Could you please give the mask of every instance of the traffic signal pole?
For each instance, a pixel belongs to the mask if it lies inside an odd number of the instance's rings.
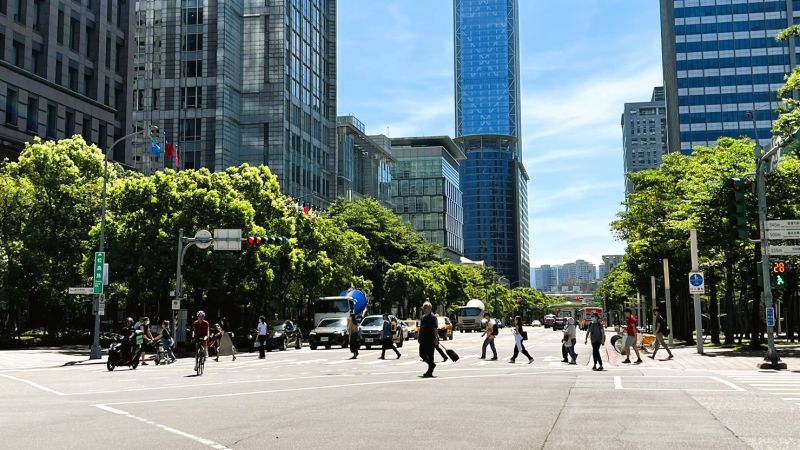
[[[757,141],[756,146],[755,153],[757,165],[756,172],[756,187],[758,203],[759,231],[759,235],[762,257],[761,261],[763,278],[763,294],[765,309],[767,311],[774,307],[770,279],[769,248],[769,244],[767,236],[766,217],[767,206],[766,195],[766,169],[765,164],[770,156],[777,150],[778,146],[774,146],[766,155],[762,155],[762,149]],[[768,346],[767,354],[765,360],[769,361],[773,368],[777,368],[780,360],[775,347],[774,331],[774,327],[767,323]]]

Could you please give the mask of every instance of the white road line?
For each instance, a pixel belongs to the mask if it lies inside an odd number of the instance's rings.
[[[344,360],[325,363],[325,365],[336,365],[349,363],[353,360],[348,359],[344,359]]]
[[[122,410],[106,406],[106,405],[99,404],[97,405],[92,405],[100,409],[115,414],[124,416],[146,424],[151,425],[173,434],[189,439],[206,446],[218,450],[232,450],[224,445],[205,438],[200,437],[159,423],[154,422],[145,418],[139,417]]]
[[[363,365],[371,365],[384,364],[392,361],[390,360],[383,360],[379,359],[374,361],[362,362],[358,364]]]
[[[490,364],[492,364],[492,362],[490,361],[479,361],[474,363],[473,363],[470,365],[477,366],[482,366]]]
[[[799,391],[800,393],[800,388],[796,388],[776,387],[767,388],[761,387],[763,388],[759,388],[759,390],[766,391]],[[799,392],[795,392],[795,394],[797,393]]]
[[[324,362],[329,361],[326,359],[316,359],[312,360],[308,360],[298,361],[291,364],[293,366],[302,365],[307,364]]]
[[[4,374],[0,374],[0,376],[13,380],[24,383],[41,390],[50,393],[60,396],[68,395],[63,393],[31,381]]]
[[[765,387],[769,386],[784,387],[791,387],[795,386],[800,387],[800,383],[786,383],[780,382],[782,383],[748,383],[748,385],[756,387]]]
[[[728,386],[732,388],[737,391],[746,391],[746,389],[742,388],[739,386],[726,380],[713,376],[708,377],[710,378]]]
[[[614,386],[616,390],[620,390],[624,389],[622,385],[621,378],[621,376],[614,376]]]

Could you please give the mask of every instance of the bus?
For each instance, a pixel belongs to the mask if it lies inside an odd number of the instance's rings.
[[[596,314],[599,315],[601,322],[605,322],[604,312],[602,307],[585,307],[577,310],[576,315],[576,321],[579,329],[583,330],[587,329],[590,322],[591,317]]]

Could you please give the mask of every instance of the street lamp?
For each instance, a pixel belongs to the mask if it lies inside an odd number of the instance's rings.
[[[114,141],[111,145],[105,152],[101,205],[101,222],[100,239],[98,252],[104,252],[106,214],[108,170],[108,154],[113,150],[115,146],[129,138],[140,134],[144,134],[146,130],[142,129],[128,134]],[[99,341],[100,323],[99,305],[100,295],[96,296],[95,300],[98,305],[98,310],[95,315],[94,334],[90,354],[90,359],[101,359],[101,350]],[[153,139],[158,136],[159,130],[157,126],[150,127],[150,135]]]

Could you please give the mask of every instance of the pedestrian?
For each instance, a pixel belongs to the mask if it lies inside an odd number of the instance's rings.
[[[593,351],[593,361],[594,361],[592,370],[596,370],[603,371],[603,364],[600,353],[600,346],[605,344],[605,332],[598,314],[594,314],[591,322],[587,328],[587,331],[585,339],[585,345],[590,338]],[[599,368],[597,367],[599,363]]]
[[[258,335],[257,340],[259,344],[259,359],[265,359],[265,351],[267,340],[267,324],[265,318],[262,314],[259,318],[259,322],[257,326],[257,331]]]
[[[633,314],[630,308],[624,308],[624,314],[626,321],[626,326],[625,330],[627,335],[623,346],[622,353],[626,355],[626,359],[621,363],[630,364],[630,349],[633,348],[637,358],[636,364],[641,364],[642,362],[639,351],[636,345],[637,343],[637,318]]]
[[[418,340],[420,357],[428,364],[428,369],[421,377],[428,378],[433,377],[433,372],[436,365],[434,361],[434,348],[439,344],[438,331],[438,319],[432,313],[432,304],[426,301],[422,306],[423,316],[420,322]]]
[[[386,350],[391,349],[396,353],[397,359],[401,358],[401,353],[397,349],[393,341],[393,336],[392,325],[388,318],[388,314],[384,313],[383,315],[382,346],[382,353],[380,359],[385,359],[385,354]]]
[[[225,330],[222,324],[227,322],[221,322],[216,325],[218,343],[217,346],[217,355],[215,359],[218,363],[220,356],[225,356],[232,355],[232,361],[235,361],[237,352],[232,340],[230,333]]]
[[[149,365],[146,361],[146,349],[151,346],[154,340],[150,327],[150,321],[149,317],[144,317],[140,323],[141,325],[141,329],[143,334],[144,342],[141,348],[140,356],[141,360],[141,365]]]
[[[657,316],[655,321],[656,325],[655,334],[656,340],[653,353],[650,358],[655,360],[655,356],[661,345],[668,352],[668,359],[673,359],[673,355],[670,349],[667,345],[664,339],[664,336],[669,336],[669,330],[666,321],[659,311],[657,305],[654,309],[654,314]]]
[[[165,351],[170,359],[170,362],[175,362],[176,358],[173,352],[172,347],[174,345],[174,341],[171,335],[170,328],[170,324],[169,320],[164,320],[162,324],[162,329],[160,334],[160,338],[162,347]]]
[[[347,323],[347,331],[349,338],[349,344],[350,350],[353,355],[350,359],[357,359],[359,351],[360,345],[359,326],[354,313],[352,313],[348,316]]]
[[[576,328],[575,321],[573,317],[569,317],[567,320],[567,326],[564,333],[563,344],[566,349],[568,354],[571,358],[568,364],[573,365],[577,364],[576,360],[578,355],[575,351],[576,339]]]
[[[491,317],[491,316],[488,312],[484,314],[484,318],[486,321],[486,326],[484,332],[481,336],[485,338],[482,347],[482,355],[479,359],[486,359],[486,352],[487,346],[490,346],[493,353],[493,358],[490,360],[498,360],[497,353],[494,341],[495,337],[498,333],[498,327],[495,321]]]
[[[535,359],[528,353],[522,341],[527,340],[527,333],[523,329],[523,325],[522,320],[520,316],[516,316],[515,321],[515,325],[513,331],[515,339],[515,345],[513,355],[509,362],[511,363],[515,363],[516,357],[521,353],[526,356],[529,360],[530,365]]]

